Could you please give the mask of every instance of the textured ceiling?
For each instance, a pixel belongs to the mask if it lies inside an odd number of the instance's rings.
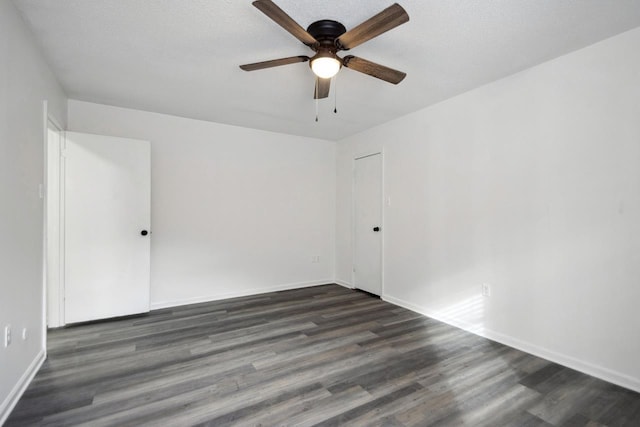
[[[319,102],[320,120],[315,123],[314,79],[311,70],[304,63],[251,72],[241,71],[237,65],[297,55],[309,55],[311,51],[245,0],[13,0],[38,39],[51,66],[70,98],[286,133],[337,140],[633,28],[640,26],[640,0],[398,0],[411,17],[409,22],[348,52],[408,73],[406,79],[396,86],[344,68],[338,75],[329,98]],[[333,19],[341,22],[349,29],[390,5],[393,0],[274,0],[278,5],[305,28],[318,19]],[[336,87],[338,114],[333,114]]]

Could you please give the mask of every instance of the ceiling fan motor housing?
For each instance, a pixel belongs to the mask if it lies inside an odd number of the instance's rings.
[[[313,36],[319,43],[318,50],[330,50],[335,53],[338,49],[335,43],[335,41],[338,37],[346,32],[346,29],[343,24],[333,20],[319,20],[309,25],[307,32]]]

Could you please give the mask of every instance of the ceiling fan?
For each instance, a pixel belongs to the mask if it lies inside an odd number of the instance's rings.
[[[310,66],[316,77],[314,98],[319,99],[328,97],[332,77],[336,75],[342,66],[377,78],[395,84],[399,83],[405,78],[406,73],[351,55],[341,58],[336,55],[338,51],[351,49],[381,34],[409,21],[408,13],[397,3],[389,7],[352,29],[347,31],[343,24],[333,20],[321,20],[314,22],[305,30],[271,0],[255,0],[252,4],[266,15],[316,53],[312,58],[302,55],[242,65],[239,67],[246,71],[252,71],[284,65],[310,61]]]

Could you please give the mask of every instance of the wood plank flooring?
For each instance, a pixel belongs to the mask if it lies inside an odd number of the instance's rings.
[[[367,295],[334,284],[154,311],[149,315],[63,328],[49,332],[49,357],[8,420],[6,426],[188,426],[355,425],[372,426],[640,426],[640,394],[613,385],[419,315]]]

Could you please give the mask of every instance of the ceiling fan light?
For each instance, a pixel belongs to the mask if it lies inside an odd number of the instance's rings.
[[[334,57],[328,56],[321,56],[314,58],[311,62],[311,68],[315,75],[321,78],[330,78],[336,75],[341,68],[341,64],[339,60]]]

